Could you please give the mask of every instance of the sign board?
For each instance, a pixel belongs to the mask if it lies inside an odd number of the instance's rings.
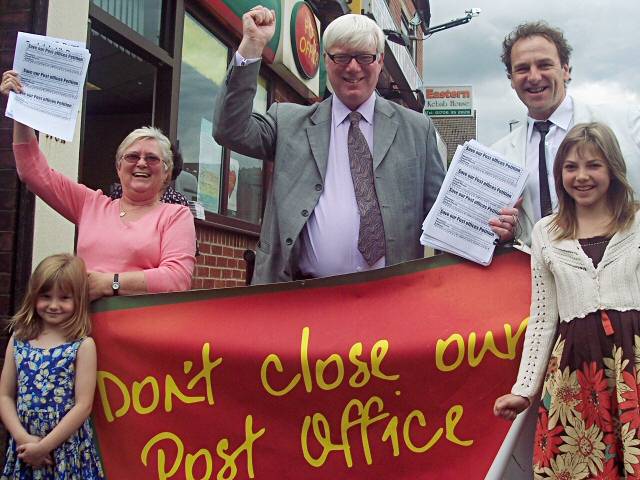
[[[425,89],[425,113],[430,116],[473,116],[473,103],[472,86],[427,86]]]
[[[322,94],[319,71],[323,62],[320,35],[320,22],[306,2],[297,0],[282,0],[282,20],[281,37],[272,67],[286,82],[305,98],[316,99],[320,98]]]
[[[511,424],[494,418],[492,409],[495,398],[509,391],[516,376],[528,316],[530,297],[529,257],[519,251],[505,251],[487,268],[445,254],[372,271],[323,279],[258,286],[127,297],[110,297],[94,304],[92,333],[98,348],[98,390],[92,415],[106,473],[109,479],[306,479],[481,480],[489,469]]]

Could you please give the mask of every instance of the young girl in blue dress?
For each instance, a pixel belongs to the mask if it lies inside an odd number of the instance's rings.
[[[631,188],[626,178],[626,166],[614,134],[603,123],[578,124],[569,131],[558,149],[553,170],[558,201],[558,212],[542,219],[534,226],[532,240],[532,304],[517,381],[510,393],[495,400],[495,415],[509,420],[528,407],[535,397],[540,399],[534,444],[533,467],[535,479],[640,479],[640,214]]]
[[[87,275],[84,263],[80,258],[66,254],[49,256],[38,265],[31,278],[22,306],[10,322],[13,334],[8,343],[0,384],[0,416],[10,435],[2,479],[89,479],[104,478],[98,455],[93,443],[93,432],[88,418],[91,412],[96,381],[96,346],[90,334],[89,301]]]

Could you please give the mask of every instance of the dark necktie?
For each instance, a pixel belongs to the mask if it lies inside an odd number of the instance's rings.
[[[547,166],[546,159],[545,139],[552,122],[548,121],[544,121],[534,122],[534,128],[540,133],[539,150],[539,167],[538,171],[539,175],[540,197],[540,205],[541,217],[549,216],[552,212],[552,206],[549,187]]]
[[[373,264],[385,255],[385,242],[384,229],[381,212],[374,184],[373,167],[373,161],[371,153],[365,138],[359,127],[359,122],[362,116],[359,112],[351,112],[349,116],[350,124],[348,135],[348,155],[356,200],[360,217],[358,248],[369,265]]]

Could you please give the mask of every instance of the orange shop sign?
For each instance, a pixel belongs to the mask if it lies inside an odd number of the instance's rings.
[[[292,47],[292,51],[296,66],[301,76],[306,79],[310,79],[314,77],[319,69],[320,55],[320,40],[315,17],[309,5],[304,2],[297,2],[292,9],[290,30]]]

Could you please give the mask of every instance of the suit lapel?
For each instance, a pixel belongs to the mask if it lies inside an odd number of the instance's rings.
[[[322,180],[324,181],[326,174],[330,141],[331,129],[331,124],[332,106],[331,97],[318,105],[315,111],[310,118],[313,125],[306,128],[307,136],[312,153]]]
[[[396,135],[398,128],[398,123],[392,118],[395,112],[389,104],[387,100],[377,97],[375,102],[374,119],[373,150],[373,166],[374,170],[379,166],[387,153]]]

